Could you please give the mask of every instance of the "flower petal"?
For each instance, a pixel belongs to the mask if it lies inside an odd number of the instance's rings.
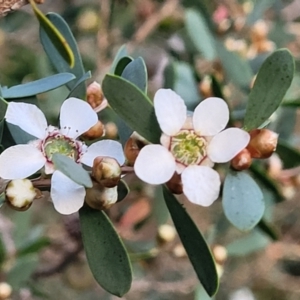
[[[192,165],[186,168],[183,172],[181,176],[183,187],[183,193],[187,196],[188,200],[195,204],[203,206],[209,206],[217,199],[219,195],[220,187],[221,183],[219,175],[216,171],[209,167]]]
[[[159,89],[156,93],[154,97],[154,104],[155,112],[157,119],[162,131],[168,135],[172,136],[176,134],[183,126],[185,122],[187,114],[187,109],[182,98],[173,91],[169,89]]]
[[[76,183],[59,171],[55,171],[52,176],[51,183],[51,196],[55,209],[60,213],[66,215],[71,214],[78,211],[83,205],[86,192],[84,187]]]
[[[212,136],[218,133],[225,128],[229,120],[229,111],[228,107],[226,103],[223,99],[214,97],[210,97],[202,101],[196,108],[194,112],[193,119],[194,128],[197,134],[204,136]]]
[[[42,111],[35,105],[26,103],[22,103],[10,102],[7,109],[5,116],[7,122],[19,126],[23,130],[37,138],[43,139],[47,133],[46,130],[48,125],[45,117]]]
[[[148,145],[142,148],[135,162],[134,167],[135,172],[138,177],[142,180],[148,183],[153,184],[161,184],[166,182],[171,179],[175,171],[176,167],[175,159],[171,153],[164,147],[160,145]]]
[[[60,112],[60,125],[62,134],[74,139],[90,129],[93,126],[97,123],[98,117],[96,113],[88,103],[82,100],[75,98],[69,98],[63,102]]]
[[[228,162],[230,160],[235,156],[243,149],[248,145],[250,139],[250,135],[245,131],[241,129],[237,128],[230,128],[225,130],[213,137],[207,148],[207,153],[209,157],[213,162],[220,163]]]
[[[125,161],[125,157],[123,151],[122,146],[119,142],[111,140],[104,140],[93,143],[91,146],[89,146],[87,150],[80,159],[80,163],[81,162],[86,165],[92,167],[94,159],[99,156],[105,156],[110,157],[116,159],[121,166],[123,165]]]
[[[31,145],[18,145],[7,148],[0,156],[0,177],[7,179],[22,179],[27,177],[33,174],[44,166],[46,160],[44,156],[41,151]]]

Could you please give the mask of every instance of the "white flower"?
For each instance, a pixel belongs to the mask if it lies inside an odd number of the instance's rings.
[[[134,168],[137,176],[142,180],[151,184],[161,184],[170,180],[175,171],[181,175],[184,193],[191,202],[204,206],[209,206],[218,198],[220,187],[220,179],[218,173],[212,169],[214,163],[222,163],[230,161],[233,157],[246,147],[249,141],[250,137],[248,133],[238,128],[230,128],[223,131],[229,120],[229,110],[225,101],[219,98],[212,97],[201,102],[196,108],[192,116],[187,114],[187,109],[181,97],[171,90],[167,89],[159,89],[155,95],[154,100],[154,107],[156,116],[163,133],[161,137],[161,145],[148,145],[142,148],[135,162]]]
[[[105,140],[97,142],[88,147],[76,138],[91,128],[98,120],[97,114],[93,110],[89,104],[79,99],[73,98],[69,98],[63,102],[60,112],[60,129],[52,126],[48,126],[46,119],[42,111],[33,104],[9,102],[5,117],[7,122],[18,126],[23,130],[37,138],[37,139],[26,144],[13,146],[5,150],[0,156],[0,177],[7,179],[23,179],[33,174],[45,166],[45,174],[52,174],[51,183],[51,197],[56,210],[62,214],[70,214],[79,210],[84,203],[85,191],[84,187],[76,183],[59,171],[55,169],[51,160],[53,153],[59,153],[68,156],[78,163],[82,163],[88,166],[92,167],[94,159],[98,156],[108,156],[114,158],[122,165],[125,160],[121,144],[115,141],[109,140]]]

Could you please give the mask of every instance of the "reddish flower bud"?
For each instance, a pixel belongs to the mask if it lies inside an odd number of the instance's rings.
[[[128,165],[133,166],[138,155],[143,146],[145,146],[145,144],[141,141],[131,137],[131,138],[128,139],[124,147],[124,153],[127,160]]]
[[[118,184],[121,177],[121,168],[119,164],[114,158],[106,157],[96,157],[94,160],[92,170],[92,177],[99,183],[105,187],[110,187],[108,188],[114,187]]]
[[[99,121],[87,131],[83,134],[82,135],[81,137],[88,140],[93,140],[102,137],[105,133],[104,125],[103,125],[101,121],[97,120]]]
[[[214,247],[213,245],[212,251],[216,262],[219,264],[223,265],[226,261],[228,257],[228,254],[226,248],[220,245],[215,245]]]
[[[91,207],[95,209],[102,210],[107,209],[117,202],[118,196],[117,190],[117,186],[110,188],[105,187],[97,182],[93,181],[93,187],[91,188],[87,188],[86,191],[85,202]]]
[[[250,152],[246,149],[244,149],[236,155],[231,161],[231,165],[234,169],[239,171],[247,169],[251,166],[252,160]]]
[[[91,106],[94,110],[95,109],[103,102],[104,98],[103,91],[102,93],[101,85],[95,81],[94,82],[90,84],[87,88],[87,101]]]
[[[171,179],[170,179],[166,184],[170,191],[174,194],[182,194],[183,192],[183,188],[181,179],[181,175],[176,172],[175,172]]]
[[[267,158],[271,156],[272,154],[276,149],[277,144],[278,140],[278,134],[268,129],[255,129],[249,132],[251,138],[249,143],[247,147],[250,153],[252,158]]]

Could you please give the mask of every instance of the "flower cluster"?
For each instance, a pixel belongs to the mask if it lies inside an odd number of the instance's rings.
[[[225,128],[229,120],[229,108],[223,99],[212,97],[200,102],[193,113],[188,112],[183,100],[173,90],[159,89],[154,98],[154,107],[157,118],[162,131],[161,145],[148,145],[143,147],[139,153],[134,164],[134,169],[137,176],[144,181],[151,184],[160,184],[168,182],[176,173],[182,183],[182,191],[191,202],[204,206],[210,206],[218,197],[221,183],[218,173],[213,169],[214,163],[221,163],[228,162],[247,146],[250,138],[249,134],[240,128]],[[122,165],[125,160],[122,148],[118,142],[110,140],[99,141],[88,147],[77,138],[94,126],[98,121],[97,114],[87,102],[74,98],[70,98],[63,102],[60,113],[60,129],[47,124],[46,118],[40,109],[31,104],[10,102],[5,117],[7,122],[18,126],[35,138],[27,144],[14,146],[7,149],[0,155],[0,176],[5,179],[20,179],[28,177],[43,168],[45,174],[51,174],[51,197],[57,211],[63,214],[69,214],[77,211],[83,204],[86,192],[84,187],[76,183],[55,168],[51,158],[55,152],[68,156],[77,163],[92,167],[96,157],[110,157],[116,160],[117,164]]]
[[[44,167],[45,174],[52,174],[51,181],[51,197],[56,210],[63,214],[70,214],[77,211],[83,205],[86,192],[84,187],[76,183],[59,171],[55,170],[52,160],[52,154],[57,153],[65,155],[71,158],[76,162],[92,167],[94,159],[99,156],[108,156],[114,158],[121,166],[125,160],[122,148],[120,143],[110,140],[97,141],[88,147],[77,138],[88,130],[98,122],[98,118],[96,113],[89,104],[79,99],[73,98],[68,98],[62,105],[60,112],[60,129],[47,124],[47,121],[42,111],[34,105],[25,103],[17,103],[13,102],[9,103],[5,116],[6,122],[19,126],[23,130],[36,138],[27,144],[22,144],[10,147],[3,152],[0,156],[0,176],[5,179],[21,179],[30,176]]]

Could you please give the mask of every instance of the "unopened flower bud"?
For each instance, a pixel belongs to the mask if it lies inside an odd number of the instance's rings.
[[[12,288],[8,283],[4,282],[0,282],[0,299],[2,300],[7,299],[11,296],[12,292]]]
[[[267,39],[268,31],[269,31],[268,28],[267,23],[263,20],[258,20],[253,26],[251,30],[251,37],[252,43],[254,43]]]
[[[145,144],[143,142],[131,137],[131,138],[128,139],[124,147],[124,153],[127,160],[128,165],[133,166],[138,155],[140,151]]]
[[[278,134],[268,129],[255,129],[249,132],[250,136],[250,141],[247,147],[250,153],[252,158],[267,158],[271,156],[276,149],[277,144],[278,140]]]
[[[87,88],[87,101],[91,106],[94,109],[98,107],[103,101],[104,100],[104,96],[101,87],[101,85],[95,81],[94,82],[90,84]]]
[[[93,187],[91,188],[86,189],[86,193],[85,200],[87,204],[91,207],[95,209],[102,210],[107,209],[117,202],[118,197],[117,186],[110,188],[105,187],[100,184],[97,182],[93,181]]]
[[[205,76],[199,84],[199,90],[201,94],[203,97],[204,98],[212,97],[213,95],[213,93],[211,79],[209,76]]]
[[[159,226],[158,230],[158,234],[157,236],[158,240],[162,243],[166,243],[171,242],[175,239],[176,235],[176,231],[174,227],[168,224],[164,224],[160,226]]]
[[[183,193],[183,188],[181,179],[181,175],[176,172],[175,172],[171,179],[166,183],[166,184],[169,189],[173,194],[177,194],[178,195]]]
[[[109,122],[105,124],[105,132],[106,138],[110,139],[114,139],[116,138],[118,133],[118,129],[115,123],[113,122]]]
[[[9,206],[16,210],[20,211],[24,211],[30,208],[31,205],[37,194],[32,183],[29,179],[17,179],[10,181],[7,186],[5,191],[6,195],[6,202],[7,202]]]
[[[89,140],[93,140],[99,138],[103,136],[105,132],[104,125],[98,119],[98,122],[87,131],[83,134],[82,135],[83,138]]]
[[[244,149],[236,155],[231,161],[231,166],[236,170],[240,171],[248,169],[251,165],[252,161],[251,155],[248,149]]]
[[[94,160],[92,170],[92,177],[99,183],[105,187],[114,187],[118,184],[121,177],[121,168],[119,164],[114,158],[108,157],[96,157]]]
[[[219,264],[223,265],[227,259],[228,258],[228,254],[226,248],[220,245],[215,245],[212,249],[213,254],[216,262]]]

